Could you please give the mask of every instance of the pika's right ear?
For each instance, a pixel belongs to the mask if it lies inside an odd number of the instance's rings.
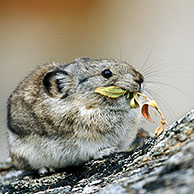
[[[67,79],[68,73],[65,71],[58,69],[57,70],[51,71],[46,74],[43,79],[43,86],[45,91],[50,97],[55,98],[63,98],[67,96],[67,94],[65,90],[65,80]]]

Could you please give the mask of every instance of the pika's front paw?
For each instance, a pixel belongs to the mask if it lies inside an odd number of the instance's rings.
[[[94,159],[102,158],[103,156],[107,156],[113,153],[118,152],[119,152],[119,151],[118,147],[113,147],[109,148],[106,148],[102,150],[100,150],[95,154]]]
[[[38,174],[42,176],[48,175],[49,174],[53,174],[55,171],[55,169],[51,167],[47,168],[48,167],[43,167],[39,169],[38,170]]]

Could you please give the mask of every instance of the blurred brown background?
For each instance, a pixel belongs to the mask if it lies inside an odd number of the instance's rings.
[[[163,103],[159,104],[161,108],[166,116],[169,123],[178,118],[194,107],[194,46],[194,0],[93,0],[14,0],[10,1],[4,0],[0,0],[0,87],[1,91],[0,98],[0,160],[6,159],[8,153],[6,135],[6,104],[8,97],[22,79],[32,70],[38,65],[53,61],[62,62],[69,62],[79,57],[104,58],[117,58],[126,60],[139,70],[150,54],[145,67],[151,73],[149,79],[155,82],[149,87],[156,92],[159,96],[163,98]],[[154,125],[145,123],[145,128],[151,132],[153,131]],[[155,96],[154,98],[159,102],[161,101]]]

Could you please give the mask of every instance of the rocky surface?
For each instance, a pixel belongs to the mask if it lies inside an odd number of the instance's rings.
[[[82,193],[87,194],[91,193],[110,194],[142,193],[174,193],[179,194],[194,193],[194,109],[185,116],[177,121],[168,128],[157,138],[151,137],[141,146],[138,149],[136,144],[134,144],[136,148],[128,152],[116,153],[98,160],[92,160],[79,167],[73,167],[64,169],[63,172],[59,172],[48,176],[40,177],[34,174],[20,171],[11,167],[9,162],[4,162],[0,163],[0,193],[13,193],[17,194],[28,193],[35,193],[39,194],[46,193]]]

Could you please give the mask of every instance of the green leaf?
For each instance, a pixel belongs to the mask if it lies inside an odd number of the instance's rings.
[[[130,93],[128,91],[126,98],[128,99],[130,97]]]
[[[138,95],[135,91],[133,94],[133,97],[130,102],[130,108],[139,108],[140,106],[138,100]]]
[[[138,104],[138,94],[135,92],[133,92],[133,96],[135,99]]]

